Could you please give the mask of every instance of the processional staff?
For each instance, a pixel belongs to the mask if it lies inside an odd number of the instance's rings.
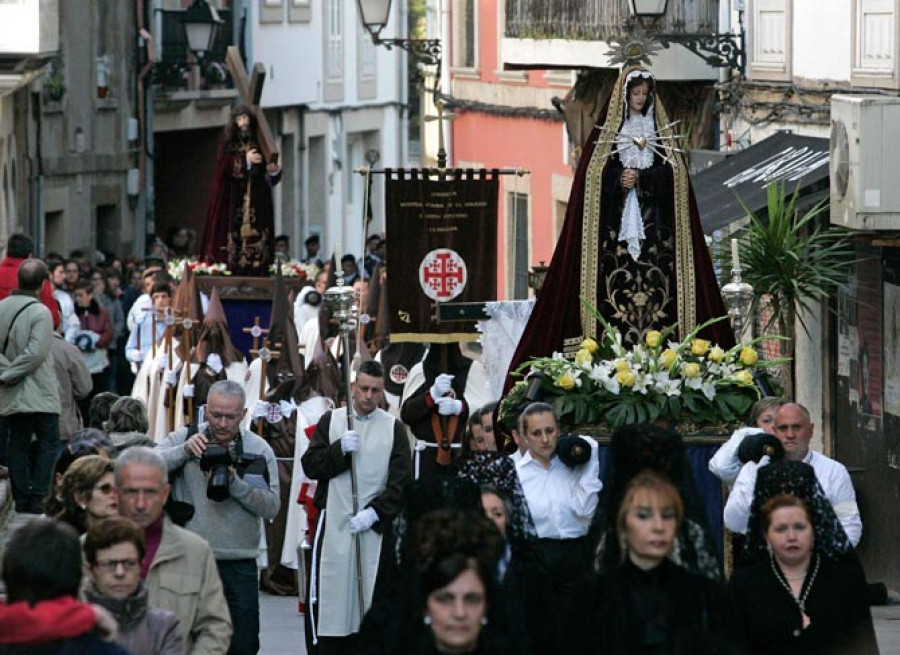
[[[256,354],[261,362],[260,370],[259,397],[261,401],[265,398],[265,390],[268,364],[273,359],[278,359],[280,352],[279,350],[271,350],[268,346],[268,339],[263,336],[262,347],[257,350],[250,350],[251,354]],[[258,417],[256,428],[257,434],[262,437],[263,435],[263,422]]]
[[[327,290],[324,295],[324,301],[334,317],[339,321],[342,350],[342,358],[346,397],[347,401],[346,410],[348,431],[354,429],[351,381],[350,344],[350,331],[356,322],[354,305],[355,293],[352,287],[344,285],[342,269],[337,268],[337,285]],[[358,600],[361,620],[365,613],[365,601],[361,549],[361,535],[357,533],[354,537]],[[350,453],[350,465],[352,510],[355,516],[359,510],[358,489],[356,469],[356,453]],[[335,252],[336,262],[338,257],[339,252]]]

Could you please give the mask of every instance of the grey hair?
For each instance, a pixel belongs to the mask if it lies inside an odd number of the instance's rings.
[[[242,407],[246,404],[246,394],[243,386],[232,380],[220,380],[210,386],[207,397],[208,398],[214,394],[240,398],[240,403]]]
[[[115,461],[114,473],[117,486],[122,485],[122,478],[125,467],[131,464],[145,464],[154,467],[159,471],[164,484],[168,483],[168,468],[165,461],[160,453],[154,449],[144,446],[133,446],[126,449],[120,453]]]
[[[110,409],[109,418],[104,424],[104,429],[109,433],[115,432],[119,433],[132,432],[148,433],[149,425],[146,406],[142,400],[128,396],[123,396],[116,401]]]

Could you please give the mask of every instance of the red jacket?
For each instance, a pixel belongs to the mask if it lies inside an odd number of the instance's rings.
[[[19,258],[5,257],[0,263],[0,301],[9,296],[11,291],[18,288],[18,272],[19,266],[26,260]],[[50,310],[53,320],[54,328],[59,325],[60,318],[59,307],[57,302],[52,295],[52,288],[49,280],[45,280],[42,287],[39,296],[39,300]]]
[[[112,323],[109,313],[92,297],[89,308],[81,308],[76,305],[76,314],[80,322],[81,329],[93,331],[99,335],[99,339],[95,345],[95,349],[106,349],[112,341],[114,335]]]

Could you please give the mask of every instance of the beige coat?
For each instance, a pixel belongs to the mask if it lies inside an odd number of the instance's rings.
[[[51,352],[53,357],[56,376],[59,382],[60,408],[59,433],[62,440],[69,440],[74,432],[80,429],[84,425],[76,401],[84,398],[92,391],[92,379],[80,350],[56,333],[51,341]]]
[[[229,611],[212,551],[208,543],[197,535],[175,525],[165,516],[161,542],[152,563],[146,579],[150,606],[171,611],[176,615],[183,630],[188,653],[195,655],[225,654],[228,650],[233,630]]]
[[[0,416],[27,413],[39,413],[60,414],[59,390],[50,349],[52,334],[52,318],[49,310],[37,300],[36,295],[14,290],[9,297],[0,302],[0,348],[4,342],[12,324],[12,331],[5,352],[0,352]],[[17,312],[28,303],[33,303],[17,316]]]

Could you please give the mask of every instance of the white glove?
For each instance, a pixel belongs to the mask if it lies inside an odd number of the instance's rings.
[[[349,430],[340,438],[341,449],[344,454],[359,451],[359,435],[357,431]]]
[[[216,374],[220,373],[223,367],[222,361],[220,356],[216,353],[212,353],[207,356],[206,361],[206,366],[212,370]]]
[[[165,369],[163,375],[163,381],[166,386],[177,386],[177,373],[173,370],[169,369]]]
[[[168,368],[169,355],[163,349],[158,352],[155,362],[155,368],[158,370],[163,370]]]
[[[452,385],[453,375],[445,374],[441,374],[437,376],[430,390],[433,401],[437,401],[451,391]]]
[[[130,365],[131,370],[134,375],[137,375],[140,369],[139,366],[140,365],[136,362],[132,362]]]
[[[462,412],[463,405],[462,401],[449,397],[443,397],[436,400],[439,414],[443,416],[458,415]]]
[[[194,384],[187,384],[183,386],[182,392],[182,396],[186,398],[194,398]]]
[[[141,349],[129,349],[127,352],[126,357],[129,362],[135,363],[139,363],[141,360]]]
[[[351,534],[356,534],[364,532],[370,529],[378,520],[377,512],[370,506],[359,511],[355,516],[350,519],[349,526]]]

